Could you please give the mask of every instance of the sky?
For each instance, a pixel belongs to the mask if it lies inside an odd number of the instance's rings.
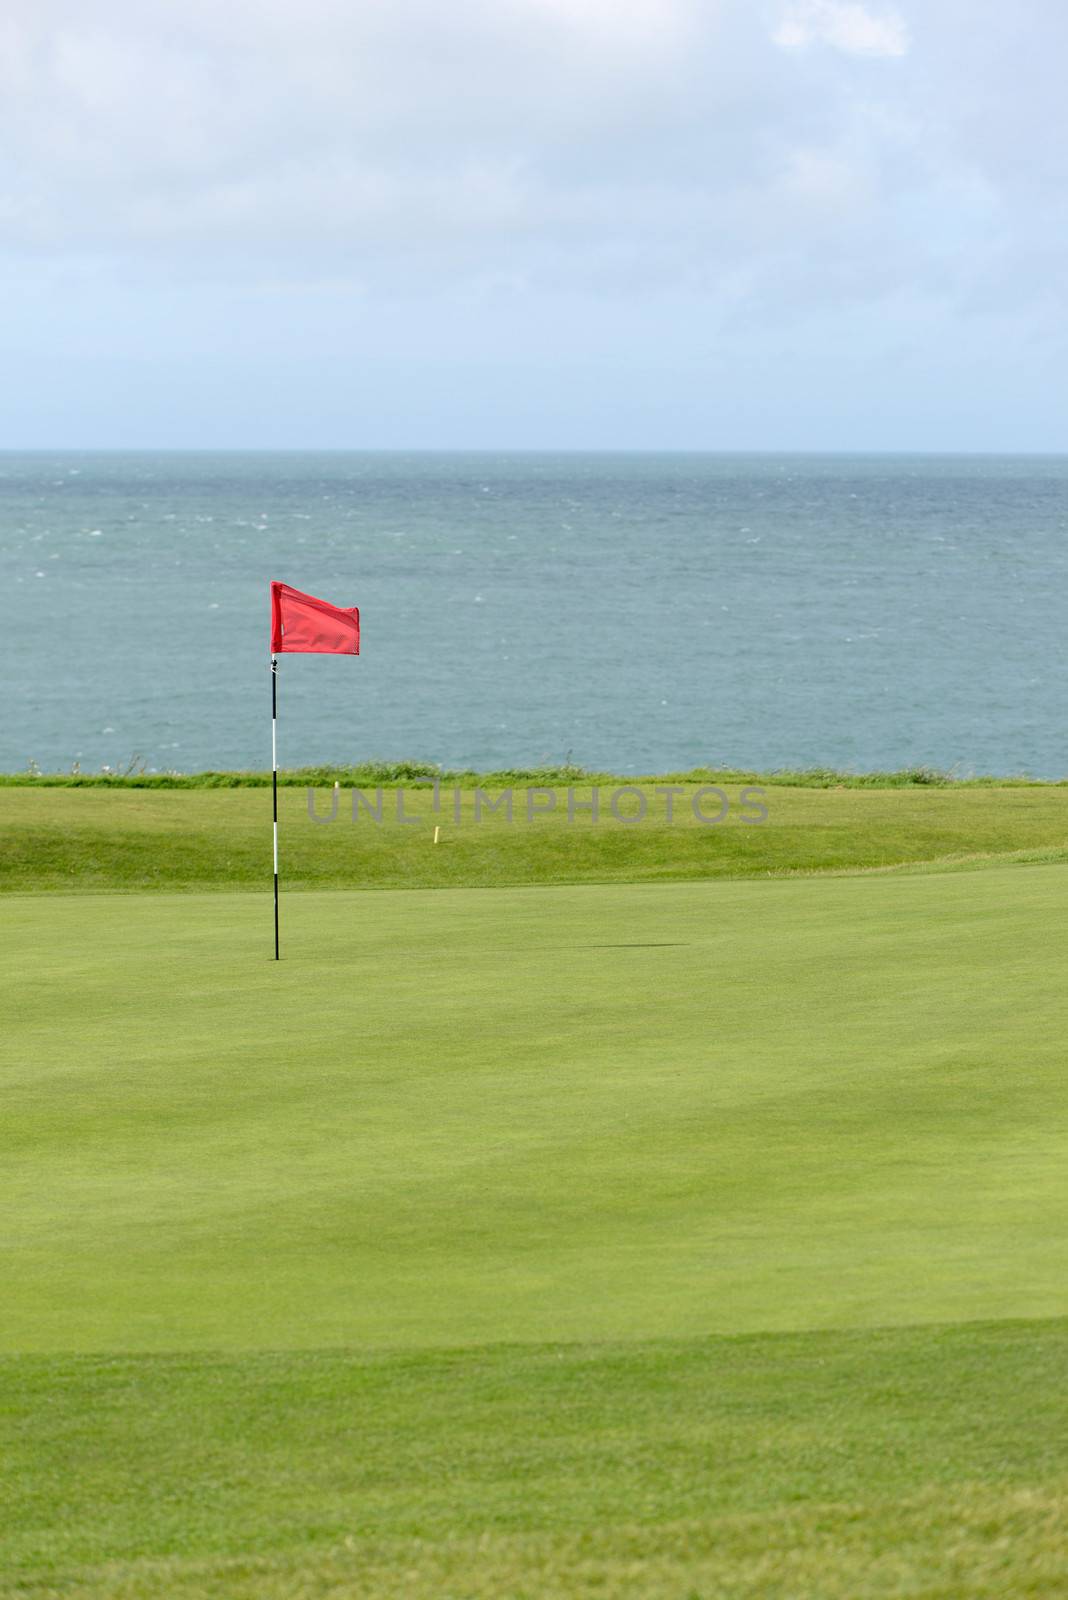
[[[0,440],[5,448],[302,448],[1066,451],[1068,219],[1068,7],[1056,0],[350,0],[6,0],[0,34]]]

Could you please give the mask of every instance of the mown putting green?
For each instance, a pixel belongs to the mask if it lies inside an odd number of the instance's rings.
[[[302,1347],[638,1337],[1068,1313],[1063,1046],[1068,1030],[1068,871],[1055,865],[950,875],[568,889],[293,895],[284,908],[284,962],[272,963],[269,901],[241,896],[15,898],[8,903],[5,989],[19,996],[6,1083],[9,1215],[4,1344],[22,1350]]]
[[[1061,1394],[1068,1292],[1068,1101],[1063,1070],[1068,868],[1053,863],[952,873],[512,889],[292,894],[284,904],[284,963],[272,964],[269,898],[246,893],[9,897],[2,970],[18,1009],[5,1034],[3,1419],[10,1450],[0,1561],[19,1595],[498,1595],[1054,1595],[1068,1458]]]

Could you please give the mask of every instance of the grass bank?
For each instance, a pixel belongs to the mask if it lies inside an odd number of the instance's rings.
[[[1022,855],[1057,861],[1068,855],[1068,787],[1052,785],[795,785],[765,781],[705,783],[652,779],[611,809],[610,801],[624,780],[607,778],[600,785],[600,818],[595,824],[588,809],[595,784],[485,786],[492,812],[471,785],[443,785],[437,803],[427,785],[358,785],[374,804],[380,794],[380,822],[362,805],[353,819],[352,786],[341,786],[335,822],[315,823],[308,814],[308,784],[292,782],[280,794],[283,875],[288,889],[503,886],[711,879],[944,864]],[[168,788],[98,783],[0,786],[0,888],[21,891],[262,889],[270,862],[270,794],[260,786]],[[317,816],[330,817],[334,790],[327,784],[312,790]],[[510,822],[501,797],[513,794]],[[617,820],[634,814],[645,805],[641,821]],[[568,815],[569,791],[577,804]]]

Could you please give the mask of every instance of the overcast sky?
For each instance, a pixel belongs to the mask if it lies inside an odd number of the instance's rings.
[[[1068,7],[1063,0],[393,0],[7,0],[0,27],[1,442],[9,447],[138,446],[1068,450],[1064,379],[1068,288]]]

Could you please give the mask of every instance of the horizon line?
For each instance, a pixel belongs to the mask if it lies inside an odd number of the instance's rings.
[[[767,447],[625,446],[478,445],[462,446],[390,445],[74,445],[52,444],[48,445],[0,446],[0,458],[23,455],[187,454],[206,455],[257,454],[422,455],[532,455],[826,457],[963,457],[1068,458],[1068,446],[1056,449],[1037,449],[974,447],[939,448],[879,447]]]

